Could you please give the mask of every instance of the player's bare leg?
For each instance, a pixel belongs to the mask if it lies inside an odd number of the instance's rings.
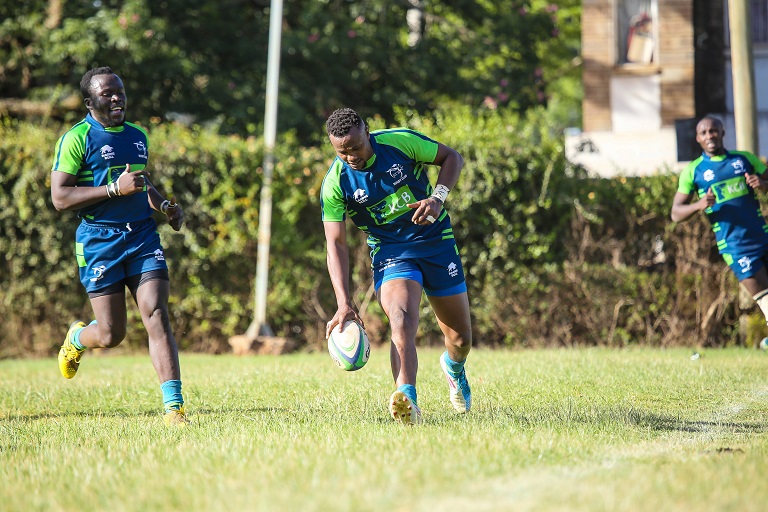
[[[417,404],[416,379],[418,368],[418,358],[415,343],[419,317],[419,305],[423,288],[418,282],[408,279],[394,279],[383,283],[378,292],[378,299],[389,320],[391,332],[390,359],[392,373],[397,389],[390,399],[390,412],[395,420],[410,424],[417,424],[421,422],[421,414]]]
[[[141,314],[143,323],[147,331],[150,356],[160,382],[162,391],[165,411],[164,421],[170,426],[186,426],[189,422],[186,417],[181,389],[181,379],[177,345],[176,341],[171,329],[167,305],[170,292],[169,282],[165,280],[154,279],[141,284],[137,289],[135,298]]]
[[[429,300],[444,336],[444,341],[447,351],[440,357],[440,364],[449,386],[449,394],[450,400],[456,411],[462,413],[468,412],[471,407],[471,390],[466,375],[464,364],[471,348],[472,342],[471,320],[467,292],[443,297],[430,295]]]
[[[71,324],[59,353],[58,360],[60,370],[63,376],[69,379],[73,378],[78,371],[81,358],[86,348],[110,348],[118,345],[125,338],[127,317],[124,292],[91,298],[91,305],[97,320],[88,325],[80,321],[76,321]]]

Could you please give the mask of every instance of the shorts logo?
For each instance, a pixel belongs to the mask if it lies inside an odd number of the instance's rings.
[[[703,178],[707,181],[712,181],[715,177],[714,171],[710,169],[707,169],[703,174]]]
[[[452,262],[448,265],[447,270],[450,277],[456,277],[458,274],[458,266],[453,262]]]
[[[145,160],[148,158],[147,148],[143,141],[139,141],[141,142],[136,142],[133,144],[137,147],[138,153],[138,157]]]
[[[390,268],[395,268],[396,264],[390,257],[382,262],[378,269],[379,273]]]
[[[391,177],[395,179],[393,185],[397,185],[401,182],[407,178],[404,172],[404,167],[400,164],[395,164],[387,171]]]
[[[744,172],[745,170],[744,164],[742,160],[741,159],[737,159],[731,164],[734,169],[734,174],[740,174]]]
[[[368,200],[368,196],[366,191],[362,189],[358,189],[354,192],[353,196],[356,202],[360,203],[361,204],[367,201]]]
[[[157,261],[163,261],[165,260],[163,250],[161,249],[156,249],[154,252],[154,256]]]
[[[745,256],[739,259],[738,262],[741,267],[741,272],[744,273],[748,272],[752,269],[751,265],[751,261],[750,258]]]
[[[95,275],[95,276],[89,279],[91,282],[95,282],[101,280],[103,277],[106,270],[106,266],[103,265],[92,268]]]
[[[100,152],[103,159],[107,160],[112,159],[115,157],[115,153],[113,148],[109,145],[105,145],[100,148]]]

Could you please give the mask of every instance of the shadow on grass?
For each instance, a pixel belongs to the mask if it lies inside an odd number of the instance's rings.
[[[725,430],[736,433],[754,434],[768,432],[768,424],[765,422],[744,422],[709,420],[689,420],[650,413],[642,413],[634,411],[636,418],[635,424],[643,426],[647,426],[655,430],[664,431],[701,432],[710,432],[716,430]]]
[[[501,419],[514,422],[529,428],[550,427],[557,425],[579,424],[608,425],[615,424],[634,425],[660,431],[703,432],[726,431],[736,433],[755,434],[768,432],[768,421],[743,422],[726,419],[693,420],[644,411],[633,407],[588,407],[584,408],[569,403],[553,405],[528,411],[515,408],[501,408],[479,413],[494,422]]]
[[[50,412],[27,414],[10,412],[4,415],[0,415],[0,419],[7,421],[30,421],[61,418],[88,418],[92,417],[123,418],[154,418],[162,415],[162,410],[155,409],[150,411],[144,410],[116,410],[106,411],[96,410],[92,411]],[[242,408],[195,408],[187,411],[190,416],[202,415],[225,414],[240,414],[240,415],[269,413],[280,414],[284,414],[288,411],[286,409],[271,407],[246,407]]]

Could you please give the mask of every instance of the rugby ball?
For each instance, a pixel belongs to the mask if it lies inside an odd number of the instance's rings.
[[[363,367],[366,363],[370,354],[370,344],[367,335],[362,327],[356,321],[347,321],[344,325],[343,329],[339,331],[337,325],[331,332],[328,341],[328,349],[331,357],[338,367],[346,371],[356,371]]]

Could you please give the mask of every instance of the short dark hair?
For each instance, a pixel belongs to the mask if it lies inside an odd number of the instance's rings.
[[[719,118],[712,115],[705,115],[698,121],[699,123],[705,120],[709,120],[716,124],[720,126],[721,130],[724,126],[724,125],[723,121]]]
[[[358,127],[362,124],[364,127],[364,122],[360,115],[351,108],[342,108],[334,111],[328,118],[326,122],[326,129],[328,134],[335,137],[342,137],[348,134],[352,128]]]
[[[101,75],[110,75],[115,74],[110,67],[99,67],[88,70],[83,76],[80,83],[80,90],[82,95],[84,99],[90,98],[91,81],[94,76]]]

